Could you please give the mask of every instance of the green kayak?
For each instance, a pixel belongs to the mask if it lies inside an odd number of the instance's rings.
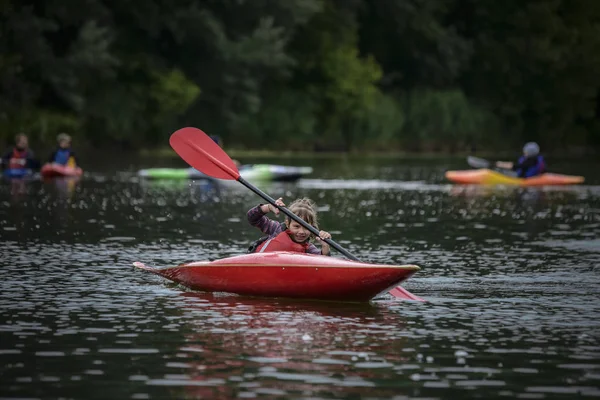
[[[312,167],[300,166],[302,167],[292,166],[286,166],[266,164],[252,164],[250,165],[244,165],[239,168],[240,175],[246,180],[263,181],[295,181],[303,177],[312,173]],[[193,179],[214,179],[193,168],[153,168],[151,169],[143,169],[138,172],[138,176],[148,179],[174,180]]]

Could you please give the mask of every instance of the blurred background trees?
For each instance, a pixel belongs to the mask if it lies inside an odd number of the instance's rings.
[[[600,146],[600,2],[593,0],[507,0],[502,2],[469,0],[127,0],[0,0],[0,134],[6,143],[19,131],[27,132],[36,143],[52,142],[59,131],[70,132],[81,142],[96,146],[147,147],[165,144],[172,131],[183,126],[197,126],[224,139],[225,147],[312,150],[398,149],[456,151],[520,147],[523,141],[536,140],[546,149]]]

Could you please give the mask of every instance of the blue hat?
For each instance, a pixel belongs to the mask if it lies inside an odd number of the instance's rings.
[[[211,135],[209,136],[216,144],[220,145],[221,141],[221,140],[220,136],[216,135]]]
[[[534,142],[529,142],[524,145],[523,150],[524,155],[529,157],[536,156],[539,154],[540,149],[538,144]]]

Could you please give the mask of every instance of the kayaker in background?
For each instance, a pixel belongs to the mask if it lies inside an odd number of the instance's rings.
[[[219,147],[223,148],[223,142],[220,136],[216,135],[212,135],[208,136],[217,144],[220,146]],[[238,160],[234,159],[232,159],[232,160],[236,166],[236,167],[240,168],[241,164]]]
[[[34,157],[34,153],[29,148],[27,135],[20,133],[15,138],[15,146],[8,150],[1,158],[2,169],[34,169],[39,168],[39,162]]]
[[[518,176],[522,178],[527,178],[543,174],[546,170],[546,164],[542,155],[540,155],[540,149],[538,144],[534,142],[527,142],[523,148],[523,156],[520,157],[517,163],[501,161],[496,162],[497,168],[510,169],[516,171]]]
[[[248,211],[247,215],[249,223],[262,231],[267,236],[260,239],[250,246],[248,253],[261,252],[286,251],[315,254],[330,255],[330,246],[325,242],[319,239],[330,239],[331,235],[328,232],[321,230],[317,239],[321,244],[322,249],[320,250],[310,242],[312,235],[310,231],[297,222],[286,217],[284,224],[267,218],[265,214],[272,211],[275,215],[279,215],[279,209],[271,204],[260,204]],[[288,208],[293,213],[311,225],[318,229],[316,206],[314,202],[307,198],[303,198],[295,200]],[[278,206],[285,206],[281,197],[275,201]]]
[[[79,164],[77,157],[71,147],[71,143],[72,141],[71,136],[65,133],[60,133],[57,137],[58,147],[50,156],[47,162],[75,168]]]

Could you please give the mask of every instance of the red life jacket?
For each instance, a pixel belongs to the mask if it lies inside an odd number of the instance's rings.
[[[16,147],[14,149],[13,147],[13,152],[12,156],[9,160],[8,167],[10,169],[22,169],[26,167],[27,161],[27,157],[28,153],[27,150],[23,150],[19,151]]]
[[[283,231],[273,238],[267,240],[256,248],[256,253],[266,252],[285,251],[293,252],[306,253],[308,246],[308,241],[303,243],[296,243],[291,239],[289,230]]]

